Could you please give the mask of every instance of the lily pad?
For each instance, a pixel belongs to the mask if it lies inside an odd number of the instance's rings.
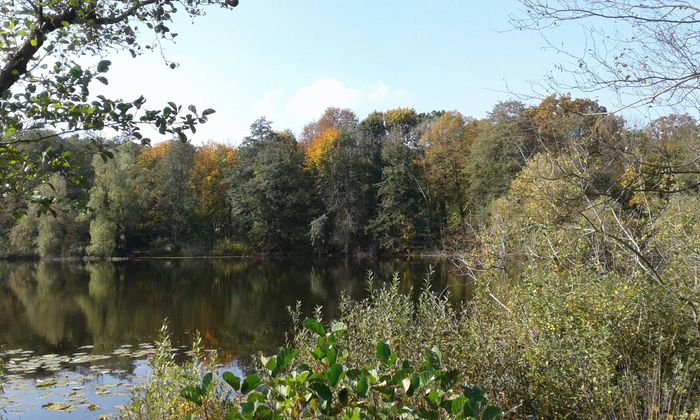
[[[54,378],[52,378],[45,381],[39,380],[37,380],[36,388],[45,388],[49,387],[54,386],[57,384],[57,380]]]
[[[65,412],[70,412],[75,410],[76,409],[74,405],[70,404],[66,404],[53,402],[50,402],[43,405],[42,406],[43,409],[54,411]]]

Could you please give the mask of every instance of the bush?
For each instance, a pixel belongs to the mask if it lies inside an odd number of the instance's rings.
[[[352,369],[347,364],[349,353],[338,344],[346,329],[343,323],[334,323],[328,332],[316,319],[306,319],[302,325],[315,337],[315,347],[303,350],[312,361],[309,365],[299,356],[302,350],[290,347],[282,349],[277,355],[262,360],[264,367],[259,374],[252,374],[242,379],[229,372],[224,372],[220,377],[236,395],[217,401],[210,397],[218,382],[211,372],[203,376],[200,384],[187,386],[180,392],[183,398],[201,408],[206,419],[223,407],[228,419],[314,418],[332,416],[348,419],[373,418],[425,418],[432,419],[448,417],[459,419],[470,418],[488,420],[502,417],[501,411],[488,403],[482,391],[474,387],[462,386],[457,370],[444,370],[441,353],[434,349],[426,351],[423,363],[416,369],[407,361],[400,362],[397,354],[385,343],[378,343],[375,348],[376,357],[372,369]]]
[[[205,358],[202,350],[200,336],[196,336],[189,354],[191,358],[183,363],[176,362],[175,353],[171,343],[166,324],[164,324],[160,331],[155,353],[150,360],[151,374],[143,384],[133,387],[131,400],[122,414],[127,418],[147,419],[154,418],[184,418],[185,416],[201,414],[197,406],[180,397],[180,391],[185,387],[198,383],[201,371],[215,368],[215,357]]]
[[[263,358],[257,371],[244,379],[235,379],[232,374],[214,375],[200,368],[167,388],[167,401],[179,401],[180,414],[204,418],[229,415],[233,418],[257,416],[316,416],[445,417],[455,415],[451,409],[477,395],[516,417],[536,416],[540,418],[580,417],[587,418],[693,418],[700,414],[700,342],[697,329],[682,303],[671,295],[675,290],[645,281],[641,275],[621,275],[582,268],[578,270],[556,269],[548,264],[530,264],[518,282],[502,285],[487,272],[480,275],[473,300],[459,307],[451,304],[447,295],[434,292],[426,285],[417,297],[400,291],[398,278],[386,286],[375,288],[370,275],[368,298],[356,302],[344,297],[338,319],[325,327],[317,320],[300,321],[299,310],[292,311],[295,328],[284,349],[271,358]],[[474,393],[473,384],[480,384],[488,393]]]

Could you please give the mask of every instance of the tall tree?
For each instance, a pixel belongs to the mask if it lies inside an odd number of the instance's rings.
[[[230,186],[226,176],[227,172],[233,168],[237,161],[236,151],[231,147],[221,144],[209,143],[199,148],[195,155],[191,175],[191,180],[196,196],[195,212],[198,218],[203,221],[209,228],[211,238],[216,236],[226,238],[230,237],[232,233],[231,209],[227,197],[227,193]]]
[[[89,207],[94,210],[94,218],[90,224],[91,243],[87,250],[90,254],[102,256],[122,255],[144,244],[143,230],[144,216],[150,206],[146,180],[148,176],[143,167],[139,166],[136,161],[139,151],[139,146],[128,142],[117,147],[114,159],[103,159],[96,155],[92,162],[95,170],[95,178],[94,185],[90,192]]]
[[[523,118],[523,114],[526,108],[521,102],[510,102],[498,103],[487,118],[486,125],[482,128],[471,147],[465,168],[469,176],[467,199],[470,207],[478,218],[482,220],[487,216],[489,203],[506,192],[512,180],[532,154],[536,147],[531,128]]]
[[[470,148],[479,132],[480,123],[473,121],[469,121],[458,112],[450,112],[442,115],[435,121],[420,139],[420,143],[425,149],[425,159],[428,169],[427,176],[429,180],[436,188],[452,210],[458,215],[460,229],[464,227],[467,209],[466,194],[468,179],[466,164],[470,152]]]
[[[398,128],[391,131],[383,144],[382,157],[384,164],[382,171],[382,178],[378,188],[378,212],[369,225],[383,249],[394,252],[402,252],[409,251],[418,246],[429,246],[431,242],[430,231],[430,210],[428,206],[430,202],[425,195],[430,194],[422,184],[422,179],[421,167],[418,163],[420,156],[420,150],[405,143],[402,129]]]
[[[356,114],[352,111],[348,109],[343,109],[329,106],[318,120],[307,124],[304,128],[302,133],[300,142],[304,147],[308,147],[311,143],[326,131],[332,129],[339,131],[344,130],[352,130],[357,126],[358,122]]]
[[[155,206],[163,218],[162,221],[167,231],[167,238],[174,251],[178,251],[182,247],[185,235],[192,219],[196,198],[191,179],[191,174],[194,161],[195,149],[189,142],[171,141],[162,158],[154,167],[152,174],[155,185]]]
[[[263,118],[255,122],[251,127],[251,135],[246,138],[238,151],[238,163],[234,167],[229,177],[230,188],[228,194],[234,222],[238,234],[259,251],[266,252],[277,252],[300,251],[308,246],[307,227],[309,223],[308,208],[311,189],[310,179],[304,170],[304,154],[291,133],[273,131],[270,122]]]

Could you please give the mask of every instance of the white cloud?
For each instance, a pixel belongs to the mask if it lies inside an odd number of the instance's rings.
[[[326,108],[331,107],[348,108],[356,112],[360,118],[374,110],[382,110],[399,106],[405,106],[409,96],[405,91],[394,89],[379,81],[371,86],[364,88],[352,88],[333,78],[325,78],[316,81],[307,86],[302,87],[290,94],[279,88],[269,91],[257,102],[253,108],[259,115],[263,115],[275,123],[275,127],[282,129],[289,128],[298,133],[306,123],[318,118]]]

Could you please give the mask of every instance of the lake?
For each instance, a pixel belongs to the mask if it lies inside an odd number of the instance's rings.
[[[234,369],[245,369],[256,352],[273,353],[282,343],[291,323],[288,309],[300,301],[303,313],[308,315],[320,305],[326,318],[337,317],[341,295],[359,299],[366,295],[367,273],[372,270],[376,283],[389,282],[397,272],[402,290],[420,289],[430,264],[435,271],[430,283],[435,290],[447,290],[454,301],[467,300],[472,290],[465,278],[454,275],[450,262],[423,260],[359,263],[342,261],[221,259],[152,259],[117,262],[0,262],[0,362],[4,367],[0,397],[0,418],[115,417],[121,406],[127,403],[131,386],[149,374],[148,359],[163,322],[167,319],[173,343],[184,354],[197,330],[206,348],[217,349],[224,364]]]

